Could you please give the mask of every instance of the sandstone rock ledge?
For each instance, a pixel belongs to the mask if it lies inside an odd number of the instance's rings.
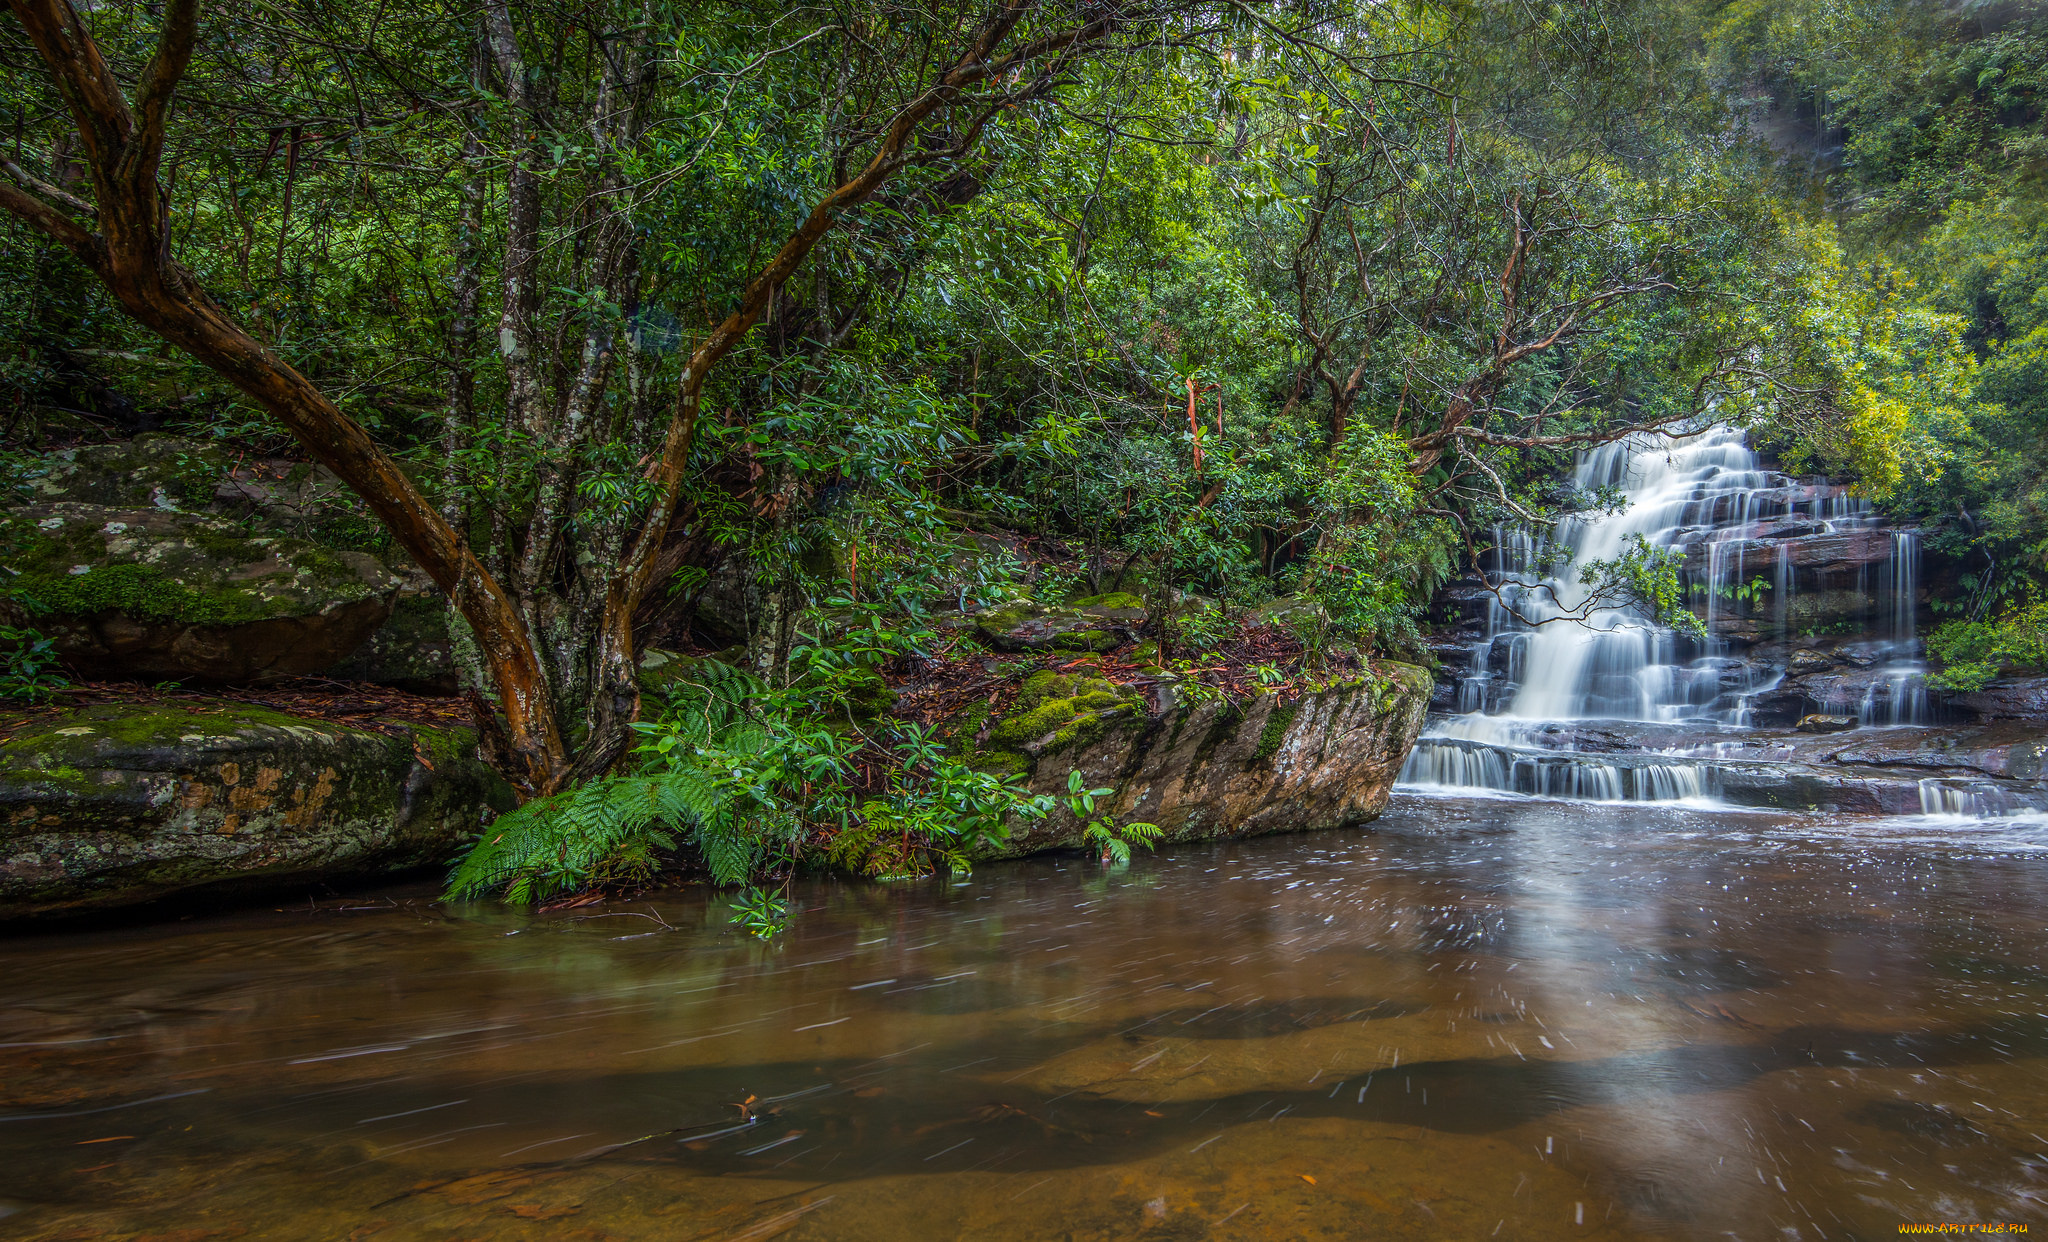
[[[965,720],[959,735],[986,739],[970,756],[982,766],[1025,774],[1035,793],[1065,794],[1069,771],[1080,770],[1090,787],[1114,786],[1118,793],[1099,808],[1120,822],[1143,821],[1161,825],[1164,841],[1184,841],[1346,827],[1370,821],[1385,809],[1392,785],[1422,726],[1432,686],[1430,674],[1417,666],[1376,661],[1369,672],[1287,701],[1270,694],[1239,704],[1210,700],[1149,711],[1143,697],[1084,674],[1041,673],[1030,680],[1008,716],[992,726]],[[1042,821],[1019,821],[995,858],[1080,846],[1083,824],[1064,810]]]
[[[407,724],[389,734],[225,701],[192,704],[94,705],[35,722],[0,746],[0,920],[47,918],[131,905],[201,889],[253,891],[373,875],[452,859],[488,808],[510,806],[509,790],[476,759],[468,731]]]

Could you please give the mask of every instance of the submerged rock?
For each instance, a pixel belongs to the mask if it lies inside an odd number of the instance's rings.
[[[1151,713],[1142,694],[1089,675],[1042,673],[1032,678],[1008,716],[984,728],[971,756],[977,765],[1024,774],[1034,792],[1065,795],[1069,771],[1080,771],[1089,787],[1114,786],[1117,792],[1097,809],[1118,823],[1155,822],[1168,842],[1342,827],[1368,822],[1385,808],[1391,787],[1422,725],[1431,689],[1429,673],[1409,664],[1375,663],[1369,672],[1290,700],[1267,694],[1240,705],[1213,698]],[[1045,820],[1018,822],[1000,857],[1081,845],[1084,824],[1064,809]],[[962,736],[976,736],[980,721],[960,721]]]
[[[95,705],[36,721],[0,746],[0,919],[44,918],[129,905],[196,890],[255,891],[368,876],[449,860],[492,808],[510,807],[510,790],[475,757],[474,736],[466,729],[393,724],[389,734],[223,700],[187,704]]]

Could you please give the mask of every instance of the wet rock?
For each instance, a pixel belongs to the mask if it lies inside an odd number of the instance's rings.
[[[1786,810],[1862,814],[1914,814],[1921,811],[1917,779],[1887,780],[1870,776],[1795,765],[1757,765],[1721,764],[1717,773],[1721,797],[1736,805]]]
[[[449,861],[490,810],[510,807],[510,790],[474,756],[474,738],[467,730],[393,724],[388,734],[221,700],[194,703],[90,706],[32,723],[0,746],[0,919],[44,918],[136,904],[195,890],[254,892],[366,876]]]
[[[1891,557],[1893,547],[1891,533],[1886,529],[1869,528],[1833,533],[1816,534],[1788,541],[1786,547],[1791,565],[1797,570],[1846,570],[1852,572],[1863,567],[1880,565]],[[1758,564],[1773,563],[1759,560]]]
[[[1485,585],[1468,579],[1461,579],[1439,589],[1432,598],[1432,606],[1438,616],[1449,622],[1483,625],[1497,599],[1495,593]]]
[[[1829,671],[1834,665],[1834,661],[1826,653],[1810,649],[1802,649],[1791,653],[1787,661],[1787,674],[1795,676],[1800,676]]]
[[[2023,719],[2048,720],[2048,677],[2000,679],[1976,691],[1951,695],[1947,700],[1951,705],[1973,713],[1983,719]]]
[[[1193,840],[1350,826],[1369,821],[1384,809],[1393,782],[1420,730],[1431,688],[1429,673],[1413,665],[1375,662],[1369,673],[1288,702],[1268,694],[1239,705],[1210,699],[1152,713],[1138,693],[1086,675],[1040,674],[1008,718],[993,725],[971,757],[977,764],[1024,775],[1035,792],[1064,795],[1069,771],[1080,771],[1090,786],[1114,786],[1118,793],[1101,811],[1119,822],[1140,821],[1160,824],[1166,840]],[[1064,810],[1043,821],[1020,821],[1002,856],[1080,845],[1084,825]],[[967,720],[961,734],[975,737],[979,723]]]
[[[147,680],[245,682],[325,670],[358,649],[388,619],[402,583],[383,563],[367,553],[332,549],[295,539],[253,534],[235,523],[165,508],[119,508],[69,501],[22,505],[0,521],[12,577],[2,608],[46,633],[65,662],[98,676],[127,676]]]
[[[1857,728],[1858,722],[1856,716],[1816,713],[1803,716],[1796,725],[1797,731],[1807,733],[1826,733],[1847,731]]]

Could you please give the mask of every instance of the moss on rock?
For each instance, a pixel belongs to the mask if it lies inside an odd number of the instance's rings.
[[[1269,759],[1277,752],[1288,729],[1298,714],[1298,707],[1293,704],[1283,704],[1275,707],[1269,715],[1260,735],[1254,758],[1262,761]]]
[[[1045,749],[1059,749],[1098,736],[1107,719],[1130,711],[1134,704],[1106,680],[1081,674],[1064,674],[1047,671],[1028,677],[1010,714],[990,731],[990,742],[1015,750],[1049,737],[1053,740]]]
[[[92,705],[34,722],[0,747],[0,919],[69,913],[147,901],[185,889],[228,885],[249,889],[336,879],[446,861],[490,811],[510,807],[510,790],[475,758],[474,735],[464,729],[406,725],[373,731],[230,701]]]
[[[218,481],[229,471],[228,455],[218,443],[157,433],[146,433],[131,440],[59,450],[43,457],[41,473],[29,481],[29,491],[42,500],[70,500],[103,505],[203,509],[212,502]]]
[[[1037,755],[1084,746],[1100,738],[1113,723],[1141,716],[1141,700],[1101,678],[1082,673],[1038,672],[1027,678],[1005,717],[990,726],[987,703],[973,704],[948,723],[955,754],[982,770],[1020,775],[1030,771]],[[986,742],[975,741],[986,729]]]
[[[1207,698],[1177,704],[1156,715],[1138,710],[1140,700],[1086,674],[1039,673],[1027,681],[1010,715],[988,732],[992,751],[1029,761],[1006,769],[1025,775],[1034,793],[1062,794],[1070,772],[1080,772],[1090,786],[1115,786],[1116,792],[1100,809],[1113,818],[1158,823],[1169,841],[1355,825],[1378,815],[1421,726],[1432,683],[1426,670],[1384,662],[1365,673],[1306,691],[1285,704],[1273,693],[1235,704]],[[1045,819],[1017,819],[1012,838],[995,852],[1013,854],[1079,845],[1085,824],[1062,808]]]
[[[1142,614],[1145,607],[1143,599],[1128,592],[1113,591],[1108,593],[1073,600],[1069,606],[1076,609],[1087,610],[1093,609],[1129,611],[1134,610]]]
[[[132,617],[204,625],[231,625],[282,614],[289,609],[283,602],[243,588],[192,590],[155,565],[129,563],[87,567],[83,573],[25,572],[10,582],[11,595],[30,602],[37,613],[82,615],[116,610]]]
[[[976,629],[990,645],[1002,650],[1109,651],[1132,635],[1118,633],[1116,628],[1142,617],[1142,607],[1132,610],[1096,602],[1131,597],[1101,596],[1074,606],[1050,609],[1022,598],[984,610],[975,617]]]
[[[387,567],[366,553],[319,547],[299,540],[258,536],[233,523],[165,509],[122,509],[65,501],[21,507],[0,522],[0,564],[13,571],[0,600],[15,616],[32,615],[66,661],[97,672],[156,679],[242,681],[325,670],[353,653],[387,619],[402,583]]]

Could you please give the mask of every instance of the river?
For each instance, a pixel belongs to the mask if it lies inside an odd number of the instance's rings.
[[[1905,1223],[2015,1221],[2048,1227],[2048,831],[2038,819],[1861,821],[1661,804],[1591,804],[1402,794],[1375,828],[1174,849],[1114,874],[1071,856],[990,866],[967,879],[887,886],[812,879],[794,891],[801,917],[777,944],[743,940],[702,891],[547,915],[435,904],[418,888],[141,927],[31,935],[0,942],[0,1234],[32,1239],[520,1239],[1877,1238]]]

